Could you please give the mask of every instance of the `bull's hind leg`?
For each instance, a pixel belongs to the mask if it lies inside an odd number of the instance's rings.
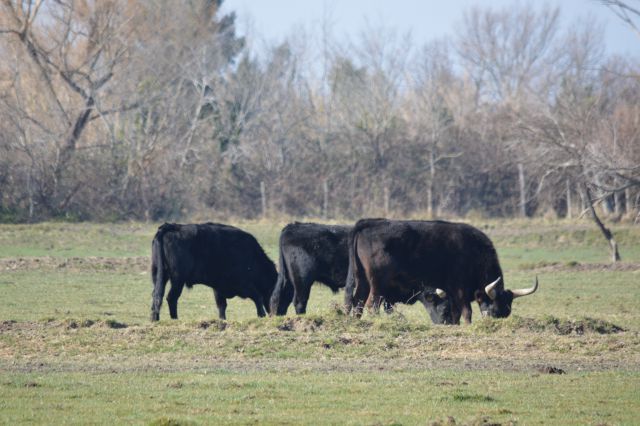
[[[219,293],[214,290],[213,291],[215,300],[218,310],[219,314],[219,318],[222,320],[226,320],[226,315],[227,301],[225,297],[220,295]]]
[[[359,319],[362,315],[364,305],[369,295],[369,287],[368,283],[364,280],[358,280],[356,283],[353,298],[353,309],[354,315]]]
[[[367,300],[366,305],[369,311],[375,314],[379,314],[379,311],[382,300],[382,297],[374,292],[374,288],[372,285],[372,289]]]
[[[169,307],[170,315],[172,319],[178,319],[177,310],[177,303],[180,296],[184,287],[184,282],[180,280],[175,280],[171,279],[171,288],[167,296],[167,302]]]
[[[311,288],[313,281],[308,279],[303,279],[301,280],[297,280],[294,284],[294,306],[297,314],[305,314]]]
[[[156,271],[153,271],[154,277],[154,289],[152,294],[151,317],[151,321],[159,321],[159,315],[162,303],[162,299],[164,298],[165,289],[168,279],[162,279],[157,283],[155,275]]]

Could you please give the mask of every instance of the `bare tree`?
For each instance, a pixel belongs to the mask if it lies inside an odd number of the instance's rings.
[[[458,157],[463,154],[457,147],[453,146],[450,130],[454,123],[452,112],[446,100],[447,92],[451,87],[455,78],[447,47],[444,43],[435,43],[425,46],[417,60],[416,69],[410,74],[411,89],[407,96],[406,119],[409,124],[411,137],[420,145],[424,145],[426,149],[424,164],[427,174],[426,191],[427,213],[428,217],[434,217],[438,211],[438,198],[443,199],[444,177],[439,176],[438,171],[442,164],[454,158]],[[436,191],[441,192],[440,196],[436,196]]]
[[[37,183],[37,200],[51,213],[64,211],[82,185],[69,180],[71,164],[76,154],[81,136],[91,121],[115,112],[135,108],[136,102],[112,104],[108,95],[109,84],[117,73],[123,70],[127,49],[126,41],[133,31],[121,7],[115,2],[57,2],[44,7],[42,2],[33,0],[17,2],[4,0],[0,6],[4,17],[0,25],[2,35],[9,38],[9,47],[15,58],[13,84],[7,93],[13,100],[13,106],[7,110],[14,116],[12,121],[20,135],[17,148],[31,157],[31,169],[28,180]],[[33,147],[41,150],[36,155]],[[42,146],[50,146],[43,151]],[[90,145],[81,148],[89,149]]]
[[[640,30],[636,21],[640,19],[640,5],[636,4],[632,5],[631,1],[609,0],[597,0],[606,6],[611,10],[624,22],[640,35]]]
[[[547,170],[569,174],[579,187],[590,215],[609,243],[611,250],[611,257],[614,262],[620,259],[617,244],[611,232],[600,219],[594,207],[594,203],[602,203],[615,192],[638,184],[638,167],[622,157],[637,158],[637,148],[631,148],[631,144],[625,140],[625,155],[619,156],[621,148],[615,148],[619,143],[618,121],[614,111],[632,100],[624,92],[609,86],[598,71],[600,50],[590,30],[586,28],[580,33],[572,32],[564,42],[566,58],[564,71],[557,87],[550,93],[543,93],[538,96],[538,104],[529,117],[520,116],[522,128],[529,139],[537,142],[544,151]],[[636,138],[635,132],[631,132],[627,137]],[[549,104],[548,99],[551,94],[555,100]],[[638,88],[633,88],[632,93],[636,92]]]

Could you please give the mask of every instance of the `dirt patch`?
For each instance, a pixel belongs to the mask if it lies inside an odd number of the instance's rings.
[[[541,261],[543,262],[521,264],[517,269],[524,270],[533,270],[541,272],[612,272],[616,271],[621,272],[640,272],[640,263],[634,262],[599,263],[581,263],[576,261],[564,262],[555,262]]]
[[[537,368],[537,371],[544,374],[560,374],[558,375],[566,374],[566,371],[560,368],[555,367],[551,366],[545,366]]]
[[[199,328],[204,329],[208,329],[212,327],[217,330],[222,331],[226,329],[228,325],[227,321],[221,320],[212,320],[210,321],[201,321],[198,325]]]
[[[137,257],[124,257],[120,258],[104,257],[73,257],[69,258],[49,257],[27,257],[5,258],[0,259],[0,270],[11,271],[19,271],[41,269],[66,270],[75,271],[124,271],[148,272],[150,268],[150,259],[145,256],[139,256]]]
[[[487,318],[474,322],[473,327],[479,331],[491,333],[502,330],[541,332],[551,332],[558,335],[582,335],[586,333],[609,334],[616,334],[626,331],[625,329],[608,321],[586,317],[579,319],[563,319],[552,316],[547,316],[540,319],[518,317],[514,315],[510,318],[506,320],[499,320]]]
[[[574,334],[581,335],[587,332],[602,334],[615,334],[625,331],[623,328],[609,322],[600,319],[588,318],[579,319],[577,320],[561,319],[553,317],[548,317],[540,321],[533,327],[538,329],[541,325],[546,330],[554,331],[556,334],[565,335]],[[528,319],[529,324],[530,323],[535,320]]]
[[[113,320],[90,320],[92,319],[79,320],[69,319],[62,322],[63,326],[68,329],[73,329],[95,327],[99,327],[111,329],[121,329],[129,327],[127,324]],[[53,324],[49,323],[55,327],[58,324]]]
[[[11,330],[16,322],[15,320],[6,320],[1,322],[0,323],[0,332],[3,332]]]
[[[431,426],[504,426],[509,426],[514,425],[517,423],[511,420],[505,423],[500,423],[493,420],[487,416],[483,416],[464,421],[458,421],[452,416],[448,416],[443,419],[434,420],[428,423]]]
[[[341,359],[322,357],[315,359],[301,359],[297,358],[283,359],[263,358],[241,359],[231,359],[227,356],[201,355],[190,357],[180,353],[149,354],[142,357],[137,354],[105,354],[101,356],[93,356],[89,359],[82,357],[51,358],[45,359],[4,359],[0,356],[0,371],[9,371],[33,373],[42,372],[86,372],[99,373],[162,372],[166,373],[183,372],[203,373],[220,371],[237,373],[268,372],[290,373],[304,371],[324,372],[328,373],[341,372],[349,373],[386,371],[405,372],[431,370],[517,372],[527,372],[537,374],[555,374],[540,370],[548,366],[567,372],[579,372],[625,370],[635,370],[639,367],[636,361],[612,359],[573,359],[568,357],[544,359],[545,364],[532,364],[530,359],[500,358],[489,359],[480,357],[474,359],[428,354],[416,359],[397,359],[390,361],[367,356],[350,359]],[[444,382],[443,385],[458,386],[467,384]],[[547,357],[537,355],[538,359]]]
[[[283,331],[311,332],[317,331],[323,327],[324,321],[322,318],[295,317],[285,319],[282,323],[277,326],[277,329]]]

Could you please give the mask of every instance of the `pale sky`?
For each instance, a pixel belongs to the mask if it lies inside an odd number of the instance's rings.
[[[419,46],[435,39],[454,36],[456,24],[462,22],[463,12],[473,6],[500,8],[521,3],[523,0],[447,0],[441,1],[427,0],[230,0],[225,0],[223,4],[223,12],[236,11],[239,34],[246,34],[247,28],[252,27],[254,36],[260,36],[265,42],[280,42],[297,28],[303,28],[311,33],[319,30],[324,15],[333,26],[333,34],[338,40],[344,36],[356,36],[368,23],[375,28],[382,26],[388,29],[395,29],[402,33],[411,31],[414,43]],[[562,22],[565,27],[573,21],[593,17],[604,26],[606,51],[610,53],[640,57],[640,36],[628,27],[607,8],[595,0],[554,0],[530,2],[540,5],[560,6]]]

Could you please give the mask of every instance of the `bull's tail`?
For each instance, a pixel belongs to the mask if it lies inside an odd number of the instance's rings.
[[[363,220],[356,222],[356,226],[350,230],[348,238],[348,246],[349,260],[348,271],[345,285],[344,304],[345,311],[348,315],[353,308],[354,298],[354,291],[359,280],[357,278],[359,266],[359,261],[357,258],[357,235],[360,229],[362,229],[362,224]]]
[[[360,232],[367,227],[387,221],[387,219],[379,218],[362,219],[357,222],[350,232],[348,239],[349,261],[347,280],[345,287],[345,310],[348,315],[353,308],[356,315],[360,315],[364,302],[361,297],[369,294],[369,284],[364,272],[364,268],[357,254],[358,244],[358,236]]]
[[[159,314],[165,291],[165,287],[168,280],[165,269],[163,247],[163,238],[165,233],[171,228],[171,224],[165,224],[160,226],[152,242],[152,249],[151,262],[152,260],[151,274],[153,287],[151,313],[151,321],[159,321]]]
[[[353,306],[353,294],[355,286],[356,256],[357,254],[355,242],[357,232],[355,227],[350,230],[348,237],[348,257],[349,261],[348,270],[345,286],[344,302],[345,312],[349,315]]]
[[[270,315],[285,315],[288,307],[293,298],[293,286],[291,282],[283,249],[283,236],[281,232],[279,243],[279,271],[277,281],[272,293],[270,301]]]

